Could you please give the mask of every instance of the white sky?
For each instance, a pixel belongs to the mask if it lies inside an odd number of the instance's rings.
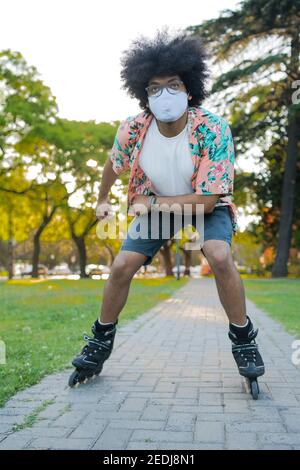
[[[121,89],[120,72],[120,62],[121,52],[129,47],[132,40],[141,34],[151,37],[163,26],[169,26],[171,32],[201,23],[205,19],[217,17],[220,11],[226,9],[234,9],[238,3],[236,0],[210,0],[206,2],[195,0],[176,1],[172,0],[123,1],[119,0],[1,0],[0,49],[10,49],[21,52],[29,64],[36,66],[45,84],[49,86],[56,97],[59,108],[59,115],[68,119],[104,121],[119,120],[140,111],[137,101],[132,99]]]

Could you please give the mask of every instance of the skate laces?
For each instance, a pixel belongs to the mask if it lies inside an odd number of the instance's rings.
[[[258,349],[258,345],[256,344],[254,340],[253,339],[253,343],[234,345],[232,347],[232,352],[234,353],[238,353],[240,356],[241,360],[247,362],[247,363],[252,362],[256,363],[257,357],[256,352],[257,354]]]
[[[232,352],[240,355],[240,360],[246,363],[252,362],[256,363],[257,359],[258,346],[255,340],[258,333],[258,329],[254,330],[253,328],[248,332],[248,336],[245,338],[238,338],[238,336],[231,331],[229,331],[229,336],[231,340],[234,344],[232,346]]]
[[[233,331],[229,329],[228,335],[231,341],[236,345],[251,344],[255,344],[255,339],[258,333],[258,329],[254,330],[253,327],[248,333],[246,337],[238,337]]]
[[[98,352],[96,351],[106,350],[104,351],[110,350],[111,341],[110,339],[104,340],[100,340],[96,338],[89,337],[89,336],[85,334],[84,333],[83,338],[88,344],[83,348],[82,353],[88,354],[92,352]]]

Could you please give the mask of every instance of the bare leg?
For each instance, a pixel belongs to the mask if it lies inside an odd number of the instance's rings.
[[[147,258],[146,256],[140,253],[122,250],[118,254],[115,259],[112,266],[110,275],[105,285],[102,304],[101,308],[100,321],[106,323],[116,321],[127,300],[130,284],[134,275],[143,264]]]
[[[246,307],[244,287],[240,276],[233,261],[230,245],[226,242],[221,240],[209,240],[204,243],[202,250],[215,276],[215,280],[220,300],[230,322],[240,325],[244,325],[246,322]]]

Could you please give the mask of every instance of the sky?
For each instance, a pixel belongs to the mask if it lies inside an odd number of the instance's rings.
[[[21,52],[27,62],[37,68],[44,83],[49,86],[57,100],[60,116],[68,119],[106,121],[121,120],[140,111],[138,102],[130,97],[121,89],[120,68],[120,59],[123,51],[130,47],[131,42],[142,34],[148,37],[154,37],[158,29],[168,25],[170,32],[176,32],[192,25],[196,25],[207,19],[217,17],[222,9],[235,9],[238,3],[236,0],[210,0],[206,2],[195,0],[176,1],[172,0],[149,0],[145,2],[85,0],[1,0],[0,5],[1,10],[0,49],[9,49]]]

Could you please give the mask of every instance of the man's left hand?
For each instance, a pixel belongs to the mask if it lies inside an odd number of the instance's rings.
[[[132,202],[132,208],[135,214],[135,215],[139,215],[144,214],[150,211],[150,197],[146,195],[142,195],[138,194],[133,197]]]

